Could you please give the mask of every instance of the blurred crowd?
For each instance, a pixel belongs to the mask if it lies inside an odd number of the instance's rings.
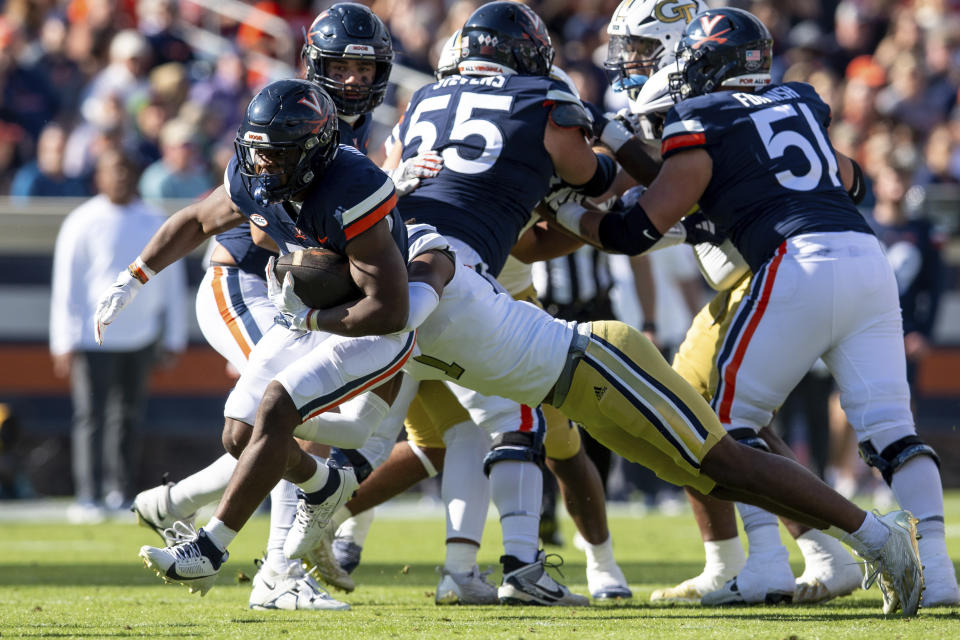
[[[255,2],[196,0],[4,0],[0,17],[0,194],[19,196],[89,196],[94,158],[118,145],[133,153],[141,165],[140,192],[146,198],[196,197],[218,183],[232,150],[232,139],[244,105],[260,86],[277,77],[297,73],[303,30],[330,1],[270,0]],[[859,160],[871,179],[888,170],[907,175],[911,185],[960,184],[960,109],[956,106],[960,79],[960,4],[952,0],[758,0],[732,3],[752,11],[767,24],[775,38],[774,80],[799,80],[811,83],[833,108],[832,137],[840,150]],[[584,98],[613,111],[625,104],[623,96],[609,91],[602,71],[608,21],[618,3],[614,0],[541,0],[530,2],[551,28],[559,64],[572,75]],[[479,4],[476,0],[376,0],[368,3],[390,28],[397,52],[396,63],[428,74],[432,71],[442,43]],[[414,86],[391,91],[387,106],[400,106]]]

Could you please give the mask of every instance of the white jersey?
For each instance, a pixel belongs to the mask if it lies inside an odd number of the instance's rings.
[[[489,281],[456,260],[456,274],[446,286],[438,306],[417,331],[417,343],[420,353],[407,361],[405,368],[414,378],[448,380],[488,396],[502,396],[533,407],[541,402],[560,376],[574,332],[573,324],[556,319],[529,303],[516,301],[509,294],[496,292]],[[411,233],[411,254],[417,250]]]

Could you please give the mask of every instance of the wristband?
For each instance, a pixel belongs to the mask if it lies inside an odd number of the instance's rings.
[[[601,133],[600,141],[615,153],[629,140],[633,137],[632,132],[616,118],[612,118],[604,127]]]
[[[581,236],[580,227],[580,222],[587,209],[577,202],[570,201],[560,206],[556,213],[556,221],[564,228],[578,236]]]
[[[148,280],[156,275],[156,272],[149,268],[145,263],[139,255],[128,267],[128,271],[131,276],[142,284],[146,284]]]

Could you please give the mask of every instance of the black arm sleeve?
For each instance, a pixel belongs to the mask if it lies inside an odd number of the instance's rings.
[[[862,169],[856,161],[851,159],[853,170],[853,182],[851,188],[847,191],[855,204],[860,204],[866,195],[866,186]]]
[[[609,189],[613,182],[616,175],[616,162],[608,155],[601,153],[596,153],[597,167],[594,174],[587,183],[573,187],[576,191],[588,197],[593,197],[601,195]]]
[[[598,230],[598,237],[604,249],[629,255],[638,255],[650,249],[662,236],[650,220],[646,212],[639,203],[629,209],[618,212],[609,212],[601,219]]]

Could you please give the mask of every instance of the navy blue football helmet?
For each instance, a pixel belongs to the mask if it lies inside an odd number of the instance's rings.
[[[546,26],[537,14],[526,5],[510,1],[497,1],[480,6],[467,20],[461,30],[459,71],[468,75],[500,75],[506,73],[515,73],[523,75],[548,75],[555,53]]]
[[[249,103],[235,139],[235,147],[240,171],[245,187],[255,201],[264,206],[286,200],[309,185],[316,176],[321,175],[336,155],[339,141],[338,116],[333,102],[323,89],[305,80],[291,79],[277,81],[267,85]]]
[[[383,101],[388,84],[394,54],[390,35],[382,20],[366,6],[351,2],[336,3],[316,17],[306,34],[301,56],[305,66],[307,79],[320,85],[330,94],[341,116],[360,115],[371,111]],[[331,61],[344,59],[367,60],[376,63],[373,81],[369,86],[349,85],[331,79],[327,66]]]
[[[718,9],[710,9],[696,15],[685,31],[678,45],[677,56],[678,71],[670,76],[670,94],[677,101],[708,93],[720,88],[755,87],[769,84],[773,40],[769,31],[761,21],[750,13],[740,9],[726,7]]]

